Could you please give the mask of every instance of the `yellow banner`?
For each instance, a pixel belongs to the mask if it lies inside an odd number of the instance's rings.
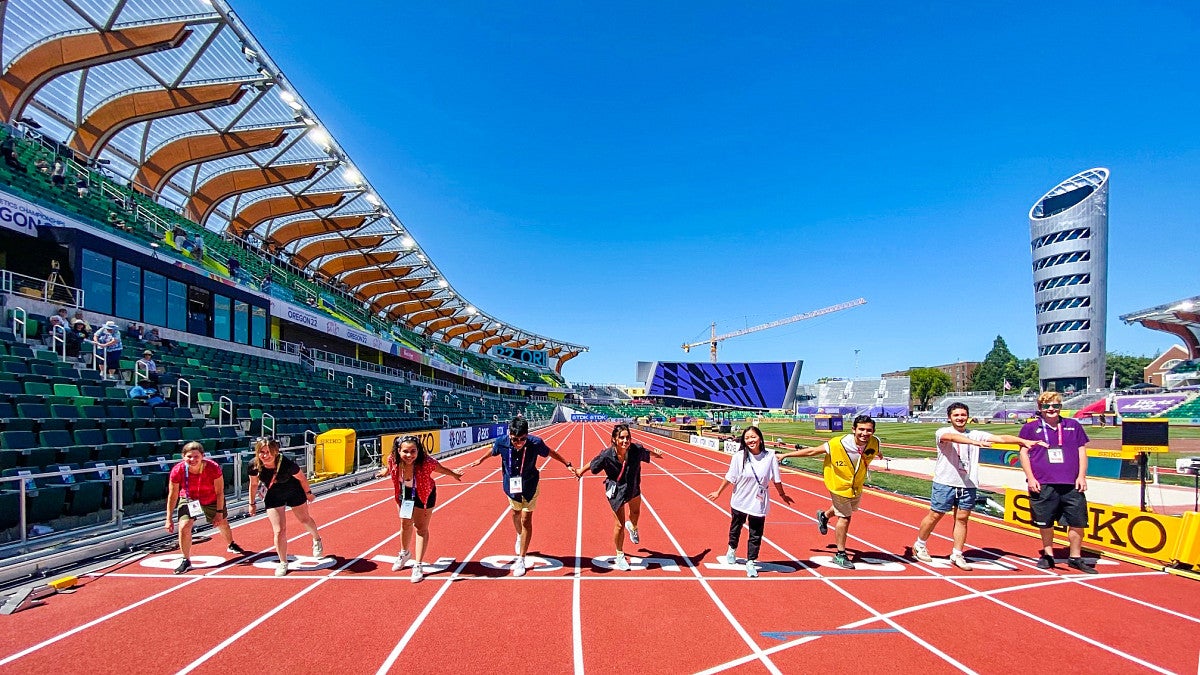
[[[1180,538],[1182,518],[1145,512],[1133,507],[1114,506],[1088,502],[1088,524],[1083,529],[1083,537],[1086,544],[1115,549],[1165,562],[1175,559]],[[1034,529],[1029,495],[1023,491],[1006,489],[1005,521],[1017,526]],[[1056,531],[1065,533],[1067,528],[1055,527]]]
[[[440,434],[439,430],[423,430],[425,431],[408,432],[400,434],[387,434],[381,436],[381,465],[386,466],[387,458],[392,451],[396,439],[402,438],[406,436],[415,436],[419,438],[422,445],[428,454],[432,456],[437,454],[440,448]]]

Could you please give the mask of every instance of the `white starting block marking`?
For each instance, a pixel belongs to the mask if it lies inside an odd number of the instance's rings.
[[[797,568],[787,565],[766,562],[756,561],[755,565],[760,572],[772,572],[785,574],[797,571]],[[745,573],[745,560],[739,562],[734,564],[724,562],[704,564],[707,569],[733,571]]]
[[[433,574],[440,573],[445,571],[457,561],[452,557],[442,557],[434,562],[426,562],[422,563],[422,569],[425,574]],[[399,556],[377,555],[371,558],[372,561],[386,564],[390,568],[396,561]],[[414,566],[414,561],[410,560],[405,565],[406,569]]]
[[[1001,561],[993,559],[976,559],[968,556],[964,556],[966,559],[976,571],[1018,571],[1017,567]],[[923,564],[937,569],[958,570],[948,558],[942,558],[934,557],[932,562]]]
[[[855,565],[855,570],[861,570],[877,572],[902,572],[906,569],[906,565],[897,559],[882,559],[877,557],[869,556],[852,560]],[[833,556],[814,556],[809,559],[820,566],[839,570],[844,569],[833,563]]]
[[[308,556],[294,556],[288,555],[288,571],[313,571],[331,568],[337,563],[337,559],[331,556],[320,558],[315,558]],[[253,566],[262,569],[274,570],[277,566],[279,561],[277,554],[254,561]]]
[[[144,558],[139,562],[141,566],[150,568],[174,570],[183,559],[182,553],[174,553]],[[225,558],[219,556],[203,555],[193,555],[189,556],[192,569],[218,567],[226,562]]]
[[[642,558],[627,556],[631,571],[644,571],[654,564],[664,571],[673,572],[679,572],[680,568],[676,562],[671,559],[654,557]],[[616,570],[615,561],[615,556],[602,556],[591,559],[592,566],[600,569],[611,570]]]
[[[556,559],[528,555],[524,557],[527,572],[553,572],[563,568],[563,563]],[[501,555],[499,556],[489,556],[480,560],[480,564],[491,569],[508,571],[517,557],[512,555]]]

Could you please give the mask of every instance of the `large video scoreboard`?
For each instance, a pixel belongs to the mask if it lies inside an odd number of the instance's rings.
[[[700,402],[761,409],[789,408],[793,405],[803,361],[788,362],[724,363],[678,362],[639,363],[639,378],[646,382],[648,396],[674,397]]]

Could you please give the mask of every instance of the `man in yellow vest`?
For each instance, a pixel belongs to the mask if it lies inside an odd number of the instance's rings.
[[[849,560],[845,549],[849,525],[852,515],[859,507],[869,464],[882,456],[875,433],[875,421],[867,415],[859,415],[854,418],[852,427],[853,433],[835,437],[819,447],[805,448],[777,456],[781,460],[789,457],[824,456],[824,481],[831,495],[832,506],[816,513],[819,534],[827,535],[829,519],[835,515],[839,518],[835,530],[835,541],[837,549],[833,563],[845,569],[854,569],[854,563]]]

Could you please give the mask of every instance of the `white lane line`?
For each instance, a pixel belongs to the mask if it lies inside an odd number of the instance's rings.
[[[581,599],[583,512],[583,480],[577,478],[577,523],[575,547],[575,567],[573,576],[572,601],[572,631],[574,670],[577,675],[583,675],[584,669],[582,634]],[[586,460],[585,453],[586,435],[581,432],[579,458],[577,466],[581,471]]]

